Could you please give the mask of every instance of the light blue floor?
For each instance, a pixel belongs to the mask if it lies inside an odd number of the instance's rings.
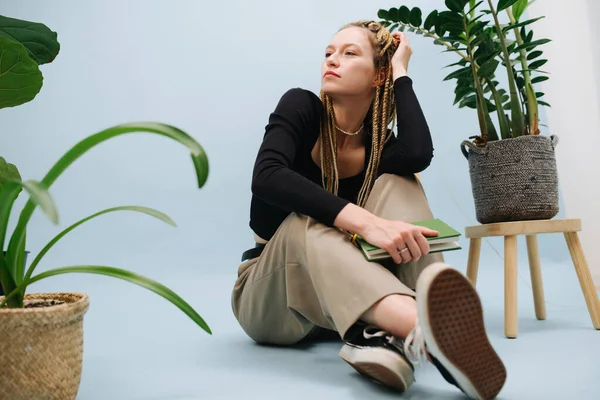
[[[79,289],[91,295],[91,306],[85,318],[85,354],[83,375],[78,400],[170,400],[255,398],[261,399],[389,399],[401,397],[408,399],[463,399],[455,388],[446,384],[434,367],[427,365],[417,370],[417,383],[401,396],[383,389],[361,378],[336,355],[341,343],[325,343],[302,349],[267,348],[254,345],[239,328],[230,311],[229,295],[234,278],[234,267],[221,274],[183,273],[176,279],[168,279],[168,271],[153,270],[149,275],[171,287],[192,303],[212,327],[214,336],[207,335],[170,304],[150,292],[124,282],[102,277],[79,276],[61,277],[38,285],[33,289]],[[569,264],[543,266],[548,318],[545,322],[535,320],[528,271],[522,261],[519,282],[519,336],[515,341],[503,337],[503,273],[500,265],[481,265],[478,286],[484,305],[487,329],[493,344],[507,365],[508,379],[500,399],[598,399],[600,390],[600,332],[593,329],[574,271]]]

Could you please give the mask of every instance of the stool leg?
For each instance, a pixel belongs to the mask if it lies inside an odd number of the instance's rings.
[[[467,270],[467,276],[475,288],[476,285],[480,255],[481,243],[481,238],[471,238],[469,248]]]
[[[504,301],[505,305],[505,336],[508,338],[517,338],[518,329],[517,289],[517,279],[518,275],[517,271],[517,236],[505,236],[504,241],[505,269],[505,297]]]
[[[565,232],[564,234],[574,265],[583,293],[593,325],[595,329],[600,329],[600,302],[597,295],[579,239],[577,232]]]
[[[534,301],[536,318],[539,320],[546,320],[546,311],[541,269],[538,244],[536,235],[526,235],[526,239],[528,254]]]

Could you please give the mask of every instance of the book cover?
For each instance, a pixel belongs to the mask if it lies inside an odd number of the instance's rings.
[[[462,234],[450,226],[439,218],[428,220],[411,222],[411,224],[426,227],[430,229],[438,231],[438,235],[434,237],[426,237],[430,246],[430,254],[438,252],[447,251],[458,250],[462,248],[457,240]],[[357,237],[355,243],[362,252],[367,260],[372,261],[389,258],[392,258],[387,251],[379,248],[367,242],[362,237]]]

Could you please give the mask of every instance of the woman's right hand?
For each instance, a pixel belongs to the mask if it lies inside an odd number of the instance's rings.
[[[406,222],[394,220],[387,220],[379,217],[362,208],[350,203],[343,208],[334,222],[335,226],[350,232],[355,232],[369,243],[382,249],[386,250],[397,264],[408,262],[412,260],[416,261],[423,255],[428,254],[430,249],[427,241],[426,236],[437,236],[439,232],[427,228],[414,225]],[[406,248],[407,250],[400,251]]]
[[[358,233],[369,243],[385,250],[391,255],[395,263],[399,264],[419,260],[421,256],[428,254],[430,249],[429,244],[426,237],[437,236],[438,232],[425,227],[418,226],[402,221],[388,220],[376,217],[371,224],[366,225],[362,233]]]

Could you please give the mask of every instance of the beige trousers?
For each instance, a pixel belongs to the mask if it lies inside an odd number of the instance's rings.
[[[391,294],[415,295],[416,280],[423,269],[434,262],[443,261],[441,253],[425,255],[419,261],[402,264],[367,262],[361,252],[349,241],[348,236],[334,228],[328,227],[309,217],[292,213],[281,225],[259,257],[244,262],[239,266],[238,275],[232,294],[232,306],[234,314],[247,335],[258,343],[285,345],[295,344],[320,328],[337,332],[341,339],[363,313],[381,299]],[[402,177],[386,174],[378,178],[364,208],[376,215],[391,220],[417,221],[433,217],[421,184],[416,177]]]

